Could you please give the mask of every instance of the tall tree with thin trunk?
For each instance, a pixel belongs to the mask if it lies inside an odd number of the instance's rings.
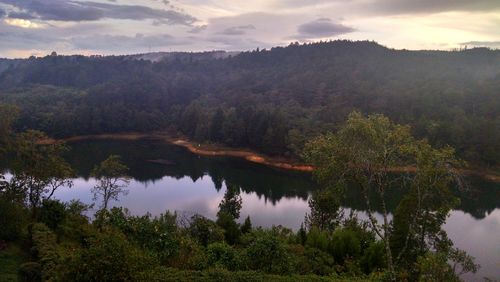
[[[128,186],[130,181],[128,175],[127,177],[128,168],[121,160],[120,156],[112,155],[98,165],[94,167],[91,176],[97,179],[97,184],[92,189],[95,201],[102,196],[102,209],[107,210],[110,200],[117,200],[120,194],[127,195],[129,190],[124,189]]]
[[[366,210],[372,230],[381,238],[384,244],[388,270],[392,280],[396,280],[395,273],[398,260],[409,250],[406,244],[410,237],[419,239],[428,251],[428,238],[434,238],[435,244],[442,233],[441,226],[451,208],[452,199],[445,189],[455,178],[456,172],[453,168],[458,162],[454,157],[454,152],[451,148],[435,149],[424,140],[417,140],[411,136],[410,127],[396,124],[382,115],[372,115],[365,117],[357,112],[352,112],[345,123],[336,133],[330,133],[319,137],[306,144],[304,158],[316,167],[314,174],[317,179],[326,185],[339,186],[359,187],[365,200]],[[410,190],[416,203],[412,208],[415,215],[414,220],[406,225],[414,231],[404,233],[403,243],[396,254],[391,246],[391,238],[393,227],[386,204],[385,195],[388,190],[398,186]],[[379,207],[382,217],[381,223],[374,216],[375,206]],[[374,191],[377,197],[370,197]],[[432,198],[432,204],[426,201]]]

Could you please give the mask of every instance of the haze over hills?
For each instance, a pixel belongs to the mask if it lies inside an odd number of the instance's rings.
[[[302,45],[293,44],[268,50],[256,50],[237,54],[220,51],[200,53],[156,53],[126,56],[91,57],[79,56],[51,56],[21,60],[0,60],[0,102],[14,103],[22,109],[22,115],[16,126],[20,128],[37,128],[57,137],[109,132],[165,130],[174,129],[195,140],[221,143],[231,146],[248,147],[270,154],[296,156],[302,149],[304,142],[320,133],[335,129],[348,113],[356,110],[366,113],[383,113],[397,122],[411,124],[414,135],[425,137],[438,146],[450,144],[467,160],[484,165],[498,165],[500,157],[500,51],[481,48],[457,51],[413,51],[389,49],[371,41],[333,41]]]

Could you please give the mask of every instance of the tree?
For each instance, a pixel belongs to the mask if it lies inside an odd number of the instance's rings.
[[[222,141],[223,136],[222,133],[222,126],[224,122],[224,114],[223,112],[219,107],[212,118],[209,132],[211,140],[216,142],[218,141]]]
[[[17,115],[17,109],[11,106],[0,103],[0,157],[7,152],[8,147],[11,136],[12,130],[11,126]],[[3,192],[8,188],[8,184],[5,180],[4,174],[0,174],[0,195],[3,195]]]
[[[13,165],[14,176],[8,186],[8,190],[21,191],[25,196],[32,211],[32,217],[36,218],[38,209],[43,200],[50,200],[59,187],[72,187],[73,183],[71,179],[74,173],[70,166],[61,155],[68,149],[63,143],[57,142],[49,144],[45,144],[41,141],[46,140],[47,136],[41,132],[30,130],[17,135],[15,141],[15,146],[16,158]]]
[[[452,200],[445,189],[455,178],[456,172],[453,168],[458,163],[451,148],[435,149],[424,140],[419,141],[412,137],[409,127],[393,123],[386,117],[382,115],[370,115],[366,117],[357,112],[352,112],[345,123],[336,133],[331,133],[318,137],[307,144],[304,157],[317,168],[314,173],[316,179],[327,185],[343,185],[351,184],[360,188],[365,199],[366,209],[372,230],[383,240],[385,251],[385,257],[391,280],[395,280],[395,268],[397,261],[403,254],[408,252],[407,247],[402,247],[398,254],[393,254],[391,246],[392,224],[390,220],[385,201],[385,191],[399,185],[418,195],[415,199],[417,202],[414,219],[411,225],[413,229],[419,229],[421,238],[425,238],[421,243],[428,243],[426,239],[431,237],[435,238],[444,232],[440,228],[449,211]],[[374,204],[369,195],[373,192],[377,194],[383,220],[380,224],[373,215],[374,211]],[[426,199],[421,198],[426,190]],[[431,224],[427,221],[432,221],[433,228],[428,228]]]
[[[343,216],[343,211],[340,206],[339,194],[336,195],[333,191],[329,189],[319,191],[315,191],[311,197],[308,202],[310,209],[310,213],[306,215],[305,219],[305,223],[308,229],[310,229],[314,226],[323,231],[333,231],[340,223]]]
[[[235,220],[239,218],[242,205],[242,200],[240,195],[240,191],[239,187],[232,185],[228,183],[226,191],[224,197],[221,201],[219,205],[219,210],[217,214],[217,219],[216,223],[224,229],[224,235],[225,239],[229,244],[233,244],[237,243],[241,234],[241,230]]]
[[[218,216],[223,213],[230,215],[234,219],[238,219],[240,216],[240,212],[242,205],[242,199],[240,195],[240,191],[239,187],[233,185],[228,183],[226,191],[223,198],[220,203],[219,206]]]
[[[4,104],[0,103],[0,154],[4,153],[8,147],[10,138],[12,137],[12,125],[17,118],[19,113],[19,109],[14,106]]]
[[[117,200],[120,194],[127,195],[128,191],[124,189],[127,187],[130,181],[127,175],[128,168],[121,160],[120,156],[112,155],[98,165],[94,167],[91,176],[96,178],[97,184],[92,189],[94,196],[94,202],[100,197],[102,197],[102,209],[106,211],[110,200]]]
[[[280,241],[276,235],[269,233],[264,233],[255,239],[247,249],[248,262],[251,269],[264,271],[270,273],[281,274],[285,274],[289,272],[291,267],[289,255],[286,250],[284,244]]]
[[[240,229],[241,229],[242,234],[243,233],[247,233],[251,231],[252,229],[252,224],[250,219],[250,215],[249,217],[248,215],[244,222]]]

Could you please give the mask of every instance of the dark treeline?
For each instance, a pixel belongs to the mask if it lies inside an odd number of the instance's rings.
[[[336,129],[349,113],[356,110],[366,113],[382,113],[398,123],[411,124],[413,135],[428,138],[431,143],[438,146],[448,144],[456,148],[459,155],[471,162],[494,166],[498,165],[500,152],[500,52],[482,48],[453,52],[392,50],[371,42],[335,41],[251,51],[223,59],[211,58],[194,60],[188,55],[154,63],[125,56],[110,57],[50,56],[6,63],[2,60],[0,71],[0,101],[18,105],[22,110],[17,129],[36,128],[57,137],[108,132],[167,130],[176,130],[195,140],[206,142],[215,142],[238,147],[248,147],[270,154],[296,156],[302,150],[304,143],[319,134]]]

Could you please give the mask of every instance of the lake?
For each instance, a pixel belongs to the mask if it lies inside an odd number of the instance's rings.
[[[192,154],[184,148],[167,144],[158,140],[123,141],[97,140],[72,143],[67,158],[78,174],[71,189],[63,188],[56,193],[56,198],[66,201],[78,199],[87,204],[93,203],[91,189],[96,181],[89,177],[92,168],[111,154],[120,155],[129,168],[132,179],[128,188],[129,194],[120,197],[119,202],[112,202],[112,206],[125,206],[132,214],[142,215],[148,212],[157,215],[167,210],[177,211],[180,216],[188,217],[194,214],[199,214],[214,219],[227,184],[235,185],[241,188],[243,203],[240,221],[244,220],[249,214],[254,226],[270,227],[274,225],[282,225],[295,230],[299,228],[309,210],[307,202],[311,192],[317,188],[309,173],[286,171],[251,163],[242,159],[223,157],[204,157]],[[476,281],[486,277],[500,280],[500,185],[476,179],[469,179],[470,187],[467,192],[455,192],[461,201],[460,206],[452,212],[444,228],[457,247],[465,250],[477,259],[482,266],[479,273],[474,276],[466,276],[467,280]],[[364,202],[359,192],[354,189],[347,192],[344,207],[348,210],[358,211],[361,217],[366,217],[364,211]],[[395,189],[387,193],[387,204],[389,211],[393,211],[405,192]],[[151,163],[147,160],[167,160],[166,164]]]

